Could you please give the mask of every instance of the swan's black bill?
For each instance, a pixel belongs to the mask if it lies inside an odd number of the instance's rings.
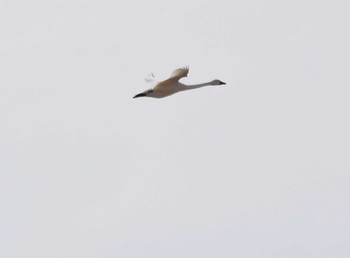
[[[220,85],[226,85],[226,83],[221,81],[220,82],[219,81]]]

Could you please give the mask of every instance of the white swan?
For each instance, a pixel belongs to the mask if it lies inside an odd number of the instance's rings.
[[[219,80],[215,80],[205,83],[194,85],[186,85],[179,82],[180,78],[187,77],[189,70],[188,66],[183,68],[177,69],[172,73],[168,79],[161,81],[156,80],[152,73],[147,79],[146,77],[146,81],[153,84],[152,88],[145,91],[134,96],[133,98],[144,97],[162,98],[179,92],[188,90],[195,89],[206,86],[215,85],[224,85],[227,84]]]

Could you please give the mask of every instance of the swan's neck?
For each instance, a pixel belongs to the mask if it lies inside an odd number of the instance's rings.
[[[184,83],[182,89],[185,90],[190,90],[199,88],[207,86],[209,86],[212,84],[210,82],[204,83],[192,85],[185,85]]]

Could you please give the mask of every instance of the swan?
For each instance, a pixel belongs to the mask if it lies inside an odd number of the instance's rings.
[[[189,90],[195,89],[207,86],[223,85],[227,84],[219,80],[214,80],[209,82],[193,85],[186,85],[178,81],[183,77],[187,77],[189,71],[189,67],[188,66],[181,68],[177,69],[172,73],[168,79],[162,81],[158,81],[152,73],[145,80],[149,83],[153,84],[153,87],[134,96],[133,98],[144,97],[161,98],[166,97],[179,92]]]

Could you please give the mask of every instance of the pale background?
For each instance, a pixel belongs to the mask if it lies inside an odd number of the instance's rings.
[[[145,257],[228,257],[350,257],[350,131],[349,114],[350,2],[345,0],[226,0],[204,1],[175,0],[125,1],[89,0],[26,1],[0,0],[0,257],[8,258]],[[150,72],[165,79],[175,68],[190,65],[190,73],[183,83],[198,83],[218,78],[228,84],[222,87],[210,87],[182,93],[163,99],[131,99],[133,95],[148,88],[144,78]]]

